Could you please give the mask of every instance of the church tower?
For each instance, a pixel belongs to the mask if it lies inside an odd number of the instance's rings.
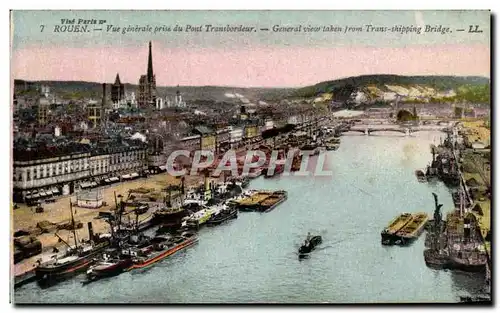
[[[156,89],[156,80],[153,69],[152,52],[152,44],[150,40],[149,45],[149,49],[147,70],[147,74],[140,77],[139,84],[138,100],[139,106],[143,108],[148,107],[154,107],[156,104],[156,96],[157,98]]]

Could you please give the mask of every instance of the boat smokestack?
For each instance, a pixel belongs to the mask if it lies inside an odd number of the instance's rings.
[[[88,222],[88,228],[89,236],[89,240],[93,241],[94,237],[92,222]]]

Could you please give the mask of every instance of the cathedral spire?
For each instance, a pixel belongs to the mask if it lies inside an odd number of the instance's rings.
[[[153,77],[153,70],[152,53],[152,44],[150,40],[149,45],[149,51],[148,62],[147,77],[149,82],[151,82]]]
[[[117,85],[120,85],[121,83],[118,72],[115,79],[115,83],[113,84]]]

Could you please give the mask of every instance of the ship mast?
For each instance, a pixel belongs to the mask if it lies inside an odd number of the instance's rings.
[[[77,235],[76,234],[74,218],[72,206],[72,203],[70,199],[70,204],[71,218],[71,222],[74,238],[75,245],[75,249],[79,248],[78,247]]]
[[[461,181],[460,184],[460,189],[459,196],[460,202],[459,207],[460,213],[460,217],[463,218],[464,214],[464,193],[462,187],[463,187]]]

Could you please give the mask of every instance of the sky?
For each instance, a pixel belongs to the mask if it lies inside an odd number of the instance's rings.
[[[14,11],[12,15],[11,42],[12,51],[11,70],[12,78],[32,80],[77,80],[101,82],[113,82],[117,72],[123,82],[137,84],[140,76],[146,73],[149,40],[153,46],[153,65],[158,86],[189,86],[212,85],[251,87],[296,87],[314,84],[322,81],[366,74],[434,75],[467,75],[490,76],[490,11],[484,11]],[[55,26],[61,27],[62,19],[103,21],[101,25],[89,25],[89,32],[79,33],[54,32]],[[225,25],[255,27],[256,31],[244,33],[224,32],[198,32],[186,31],[186,25],[201,26],[205,31],[205,25],[221,26]],[[367,25],[382,27],[422,27],[421,33],[381,32],[367,32]],[[128,27],[172,28],[176,25],[183,27],[183,31],[122,32]],[[301,27],[301,32],[273,32],[275,25]],[[449,33],[425,32],[425,28],[442,26],[451,29]],[[336,26],[341,32],[323,32],[322,26]],[[483,33],[468,33],[469,25],[477,25]],[[303,32],[307,26],[320,26],[320,32]],[[361,28],[362,31],[344,33],[346,27]],[[109,26],[121,28],[118,32],[107,31]]]

